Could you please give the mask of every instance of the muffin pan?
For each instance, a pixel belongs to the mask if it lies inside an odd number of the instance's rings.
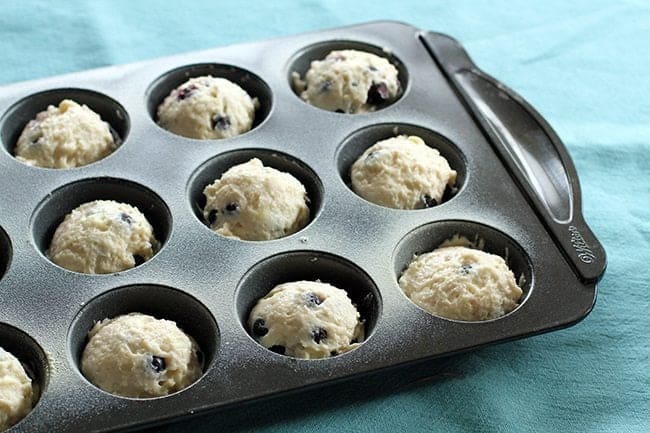
[[[539,114],[513,92],[478,69],[455,40],[440,34],[423,32],[402,23],[378,22],[267,41],[221,48],[0,87],[0,172],[3,180],[0,190],[0,345],[18,356],[31,373],[40,398],[33,411],[11,431],[101,431],[130,429],[424,359],[429,359],[569,326],[584,318],[594,306],[597,282],[605,269],[605,252],[582,218],[577,173],[561,141]],[[135,310],[175,321],[198,341],[205,355],[204,377],[185,390],[166,397],[143,399],[118,398],[94,387],[81,374],[77,365],[92,322]],[[396,280],[414,254],[430,251],[454,234],[483,238],[486,250],[506,257],[524,291],[520,307],[502,318],[483,322],[461,322],[434,317],[412,304],[401,291]],[[323,360],[301,360],[276,354],[258,345],[245,329],[246,317],[255,301],[278,283],[302,279],[320,279],[347,289],[366,322],[366,339],[356,350]],[[311,198],[311,221],[302,231],[274,241],[250,242],[221,237],[208,230],[201,217],[202,188],[228,168],[253,156],[302,180]],[[162,248],[151,260],[128,271],[107,275],[83,275],[53,265],[44,255],[53,231],[65,215],[79,204],[99,198],[120,200],[138,207],[152,223]],[[447,157],[458,174],[457,188],[434,208],[409,211],[390,209],[367,202],[348,188],[349,166],[373,142],[397,133],[418,134]],[[384,55],[399,68],[403,93],[397,102],[371,113],[352,115],[327,112],[305,104],[291,89],[291,72],[304,73],[310,62],[340,47],[359,49]],[[40,110],[67,97],[86,104],[108,121],[123,143],[112,155],[85,167],[63,170],[29,167],[12,157],[12,149],[23,126]],[[167,93],[187,78],[209,73],[234,80],[261,101],[253,130],[227,140],[193,140],[174,135],[155,125],[155,109]]]

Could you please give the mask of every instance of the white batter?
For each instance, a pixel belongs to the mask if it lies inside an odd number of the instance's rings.
[[[88,334],[89,340],[82,354],[81,369],[85,377],[96,386],[110,393],[127,397],[146,398],[164,396],[182,390],[196,381],[202,374],[202,356],[195,341],[176,326],[174,321],[157,319],[151,316],[138,313],[132,313],[97,322]]]
[[[99,160],[113,152],[119,143],[116,143],[108,124],[101,119],[99,115],[85,105],[81,105],[71,100],[65,99],[57,107],[50,105],[46,110],[37,114],[36,118],[28,122],[17,141],[14,152],[17,159],[29,165],[50,168],[71,168],[83,166]]]
[[[236,84],[226,79],[213,77],[208,75],[189,79],[171,92],[157,109],[158,125],[176,134],[189,138],[202,139],[220,139],[233,137],[246,132],[252,128],[256,109],[259,105],[257,98],[253,99],[246,91]]]
[[[401,91],[397,68],[386,59],[370,53],[354,50],[331,51],[323,60],[312,61],[303,81],[297,72],[293,72],[294,87],[304,101],[312,105],[325,110],[348,113],[360,113],[372,111],[397,99]]]
[[[33,402],[33,397],[32,382],[19,361],[15,356],[0,347],[0,431],[4,431],[18,422],[28,414],[32,408]]]
[[[159,245],[154,235],[152,226],[138,209],[130,205],[109,200],[99,200],[83,204],[69,213],[55,231],[47,255],[52,261],[60,266],[73,271],[91,274],[102,274],[119,272],[133,267],[152,258]]]
[[[263,165],[259,159],[253,158],[247,162],[232,167],[213,183],[205,188],[203,192],[206,198],[206,204],[203,211],[205,219],[212,230],[221,235],[246,240],[260,241],[280,238],[296,232],[308,224],[310,213],[307,194],[303,184],[290,174]]]
[[[364,337],[364,330],[359,313],[345,291],[325,283],[310,281],[298,281],[278,285],[264,297],[260,299],[250,313],[248,324],[251,333],[261,345],[275,352],[298,358],[313,359],[333,356],[356,348]]]
[[[399,284],[404,293],[418,306],[434,315],[451,319],[470,321],[479,321],[497,318],[508,313],[517,307],[522,294],[521,288],[517,285],[514,275],[503,258],[476,249],[459,246],[443,246],[429,253],[423,254],[414,259],[400,277]]]
[[[449,165],[446,159],[437,150],[426,145],[420,137],[402,135],[380,141],[370,147],[356,160],[351,169],[352,189],[362,197],[376,204],[397,209],[418,209],[435,206],[441,202],[446,188],[454,186],[457,174]]]

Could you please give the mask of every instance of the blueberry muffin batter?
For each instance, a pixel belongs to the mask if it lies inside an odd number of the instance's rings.
[[[270,167],[265,167],[259,159],[253,158],[247,162],[230,168],[221,177],[202,191],[207,201],[203,211],[205,220],[211,229],[221,235],[246,240],[258,241],[276,239],[295,233],[308,223],[310,213],[307,194],[304,185],[293,176]]]
[[[515,281],[515,277],[503,258],[480,250],[463,246],[448,246],[443,245],[432,252],[420,255],[410,263],[399,279],[399,284],[404,293],[418,306],[434,315],[451,319],[470,321],[477,321],[493,319],[503,316],[516,308],[523,292]]]
[[[88,334],[88,342],[82,354],[81,369],[85,377],[96,386],[110,393],[126,397],[145,398],[164,396],[182,390],[196,381],[202,375],[202,355],[196,342],[177,327],[173,321],[158,319],[137,312],[97,322]]]
[[[4,431],[18,422],[23,418],[31,411],[33,403],[33,395],[32,382],[19,361],[15,356],[0,347],[0,431]]]
[[[91,274],[102,274],[118,272],[131,268],[152,258],[158,247],[158,242],[154,235],[152,226],[138,209],[130,205],[109,200],[98,200],[83,204],[69,213],[55,231],[47,255],[52,261],[60,266],[73,271]]]
[[[221,139],[233,137],[246,132],[252,128],[256,109],[259,105],[257,99],[252,97],[238,85],[226,79],[213,77],[208,75],[189,79],[171,92],[159,106],[157,112],[158,124],[171,132],[185,137],[197,139]]]
[[[431,207],[441,203],[446,187],[452,188],[455,184],[457,173],[451,169],[447,161],[437,150],[426,145],[420,137],[402,135],[380,141],[369,148],[356,160],[351,169],[351,180],[353,190],[362,197],[376,204],[397,209],[418,209]]]
[[[37,114],[36,118],[28,122],[18,139],[14,151],[16,158],[29,165],[50,168],[70,168],[83,166],[99,160],[113,152],[119,143],[117,136],[112,134],[109,124],[101,120],[99,115],[85,105],[80,105],[74,101],[66,99],[60,102],[57,108],[51,105],[44,111]]]
[[[325,110],[346,113],[362,113],[375,110],[396,100],[401,91],[397,68],[386,59],[370,53],[354,50],[331,51],[323,60],[313,61],[303,80],[297,72],[293,72],[294,87],[304,101],[312,105]]]
[[[248,323],[249,331],[261,345],[275,352],[293,357],[307,359],[324,358],[352,350],[364,339],[364,330],[360,315],[345,291],[328,284],[316,281],[298,281],[278,285],[265,296],[259,300],[249,315]]]

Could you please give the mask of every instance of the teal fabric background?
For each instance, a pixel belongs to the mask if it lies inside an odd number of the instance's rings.
[[[223,1],[17,1],[1,0],[0,5],[0,84],[219,46],[380,19],[396,19],[459,38],[478,65],[522,94],[553,126],[567,145],[580,174],[586,219],[607,250],[609,264],[594,312],[573,328],[336,385],[314,392],[259,402],[165,427],[162,431],[259,431],[263,432],[304,431],[541,432],[650,432],[650,270],[650,23],[650,2],[636,1],[447,1],[312,1],[308,0],[231,3]]]

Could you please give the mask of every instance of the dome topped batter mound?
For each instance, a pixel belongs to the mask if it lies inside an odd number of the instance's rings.
[[[186,334],[172,321],[155,318],[149,315],[132,313],[111,319],[105,319],[95,324],[88,334],[88,342],[82,354],[81,369],[85,377],[96,386],[110,393],[127,397],[147,398],[163,396],[182,390],[198,380],[202,373],[203,357],[194,339]]]
[[[157,121],[160,126],[173,133],[185,137],[197,139],[222,139],[234,137],[248,131],[252,128],[255,116],[255,112],[259,105],[257,98],[253,98],[243,89],[238,85],[226,79],[208,75],[190,79],[173,90],[164,100],[157,109]]]
[[[37,114],[35,119],[28,122],[18,139],[14,151],[16,158],[29,165],[47,168],[65,169],[83,166],[102,159],[114,151],[120,143],[118,136],[112,133],[109,124],[101,119],[99,115],[85,105],[80,105],[74,101],[66,99],[59,103],[58,107],[51,105],[44,111]]]
[[[232,167],[203,191],[206,201],[203,213],[206,222],[212,230],[221,235],[244,240],[259,241],[277,239],[295,233],[309,223],[310,210],[308,206],[309,201],[304,185],[292,175],[264,165],[259,159],[253,158],[247,162]]]
[[[33,392],[32,381],[18,359],[13,355],[0,347],[0,432],[4,431],[17,423],[31,411],[34,397]]]
[[[355,349],[364,338],[364,326],[359,313],[345,291],[328,284],[317,281],[297,281],[278,285],[265,296],[259,300],[250,313],[248,321],[249,333],[263,346],[274,352],[293,357],[307,359],[323,358],[337,355]]]
[[[443,246],[431,252],[416,257],[408,266],[399,279],[399,286],[410,300],[423,309],[434,315],[455,320],[478,321],[493,319],[503,316],[516,308],[522,295],[522,290],[517,284],[514,275],[502,257],[476,249],[463,246]]]
[[[457,174],[438,150],[428,146],[420,137],[401,135],[380,141],[368,148],[352,165],[350,176],[353,190],[362,197],[375,204],[397,209],[419,209],[432,207],[442,203],[446,188],[454,188]]]
[[[47,255],[55,264],[72,271],[91,274],[103,274],[124,271],[151,259],[159,247],[159,243],[154,235],[152,226],[138,209],[130,205],[110,200],[98,200],[83,204],[67,215],[54,233]]]
[[[354,114],[374,111],[392,103],[398,98],[402,91],[397,68],[385,58],[366,52],[355,50],[339,50],[330,52],[324,59],[311,62],[310,67],[303,80],[297,72],[292,73],[294,88],[301,98],[309,104],[328,111]]]

